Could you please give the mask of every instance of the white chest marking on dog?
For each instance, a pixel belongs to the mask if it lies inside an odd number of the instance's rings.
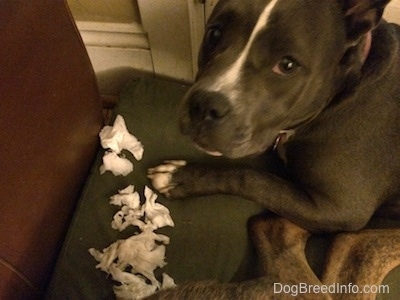
[[[241,53],[238,58],[224,74],[215,82],[211,88],[214,91],[221,91],[227,88],[232,91],[235,90],[236,85],[240,76],[241,70],[248,56],[253,43],[255,39],[258,34],[263,28],[267,26],[267,23],[273,9],[279,0],[271,0],[267,5],[264,10],[261,14],[255,26],[245,47]]]

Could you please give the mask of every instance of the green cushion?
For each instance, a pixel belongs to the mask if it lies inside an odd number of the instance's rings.
[[[75,214],[47,294],[47,299],[114,299],[112,288],[113,282],[100,270],[95,269],[96,262],[88,252],[91,247],[101,250],[117,240],[126,238],[133,234],[133,227],[121,233],[111,229],[111,221],[118,208],[109,204],[109,197],[132,183],[143,194],[144,185],[151,185],[146,177],[147,169],[156,166],[166,159],[185,159],[189,161],[202,161],[216,165],[233,164],[257,166],[264,162],[265,157],[232,161],[221,158],[213,158],[195,149],[191,142],[179,133],[176,108],[187,87],[176,83],[151,78],[133,80],[120,95],[120,102],[115,113],[124,116],[128,128],[144,145],[144,158],[137,163],[130,154],[126,154],[134,164],[134,171],[126,177],[115,177],[109,172],[100,176],[99,169],[104,150],[100,150],[90,174]],[[241,198],[223,195],[179,200],[169,200],[160,196],[157,200],[169,208],[175,223],[175,228],[163,228],[157,232],[167,234],[171,239],[171,243],[167,246],[166,260],[169,264],[161,270],[172,276],[178,284],[182,282],[207,279],[215,279],[222,282],[242,280],[255,276],[257,260],[247,234],[247,221],[250,216],[260,213],[264,210],[254,203]],[[321,274],[325,254],[329,247],[329,237],[321,235],[312,237],[307,247],[307,255],[311,265],[317,274]],[[391,295],[380,295],[377,299],[395,299],[400,293],[400,268],[396,268],[386,279],[385,283],[391,286]],[[376,219],[369,227],[399,227],[399,221],[391,223]]]
[[[118,208],[109,204],[109,197],[129,184],[135,185],[135,189],[143,194],[144,185],[151,185],[146,176],[147,168],[156,166],[166,159],[185,159],[189,161],[205,161],[215,164],[229,163],[224,159],[213,158],[195,149],[191,142],[179,134],[176,108],[187,87],[176,83],[153,79],[138,79],[131,82],[121,94],[116,114],[121,114],[125,119],[128,129],[144,144],[144,156],[140,162],[136,162],[130,154],[126,154],[134,164],[134,171],[126,177],[115,177],[110,172],[100,175],[99,169],[104,151],[100,150],[88,180],[64,245],[47,297],[51,299],[104,299],[113,298],[112,281],[106,278],[106,274],[94,268],[97,263],[88,253],[89,248],[103,249],[118,239],[126,238],[133,234],[132,228],[119,233],[111,228],[111,220]],[[158,231],[169,236],[171,241],[167,248],[166,260],[168,264],[162,269],[173,277],[177,283],[194,280],[213,279],[226,282],[251,277],[255,271],[252,251],[247,234],[247,219],[263,210],[254,203],[235,197],[223,195],[216,195],[207,197],[179,200],[168,200],[160,196],[157,200],[169,208],[175,224],[175,228],[164,228]],[[250,160],[243,160],[235,163],[243,164],[254,163]]]

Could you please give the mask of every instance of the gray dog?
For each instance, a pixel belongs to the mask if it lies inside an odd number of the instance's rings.
[[[272,148],[279,153],[289,176],[284,178],[262,171],[250,169],[225,169],[194,165],[181,161],[170,161],[149,170],[153,186],[160,192],[172,198],[221,193],[237,195],[253,200],[274,213],[309,231],[355,231],[364,227],[377,210],[400,199],[400,27],[380,19],[389,0],[334,0],[330,1],[310,0],[221,0],[212,14],[199,58],[199,73],[196,81],[182,101],[180,116],[181,131],[190,137],[196,145],[210,154],[236,158],[257,154]]]

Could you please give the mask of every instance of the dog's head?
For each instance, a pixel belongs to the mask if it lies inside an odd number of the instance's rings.
[[[388,0],[335,0],[331,1],[309,0],[220,0],[208,23],[207,30],[199,57],[199,72],[195,83],[183,99],[181,107],[180,124],[182,132],[190,137],[197,145],[211,154],[228,156],[234,158],[262,152],[272,145],[282,130],[293,129],[317,116],[343,88],[344,83],[353,75],[359,73],[368,49],[368,33],[378,24]]]

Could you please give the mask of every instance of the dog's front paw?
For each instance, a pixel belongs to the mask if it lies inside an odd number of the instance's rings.
[[[170,160],[163,163],[163,164],[153,168],[149,168],[147,177],[152,181],[152,186],[159,192],[167,196],[170,196],[170,192],[178,185],[173,179],[173,174],[180,168],[185,166],[188,162],[181,160]]]

